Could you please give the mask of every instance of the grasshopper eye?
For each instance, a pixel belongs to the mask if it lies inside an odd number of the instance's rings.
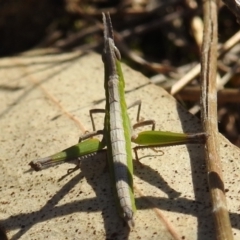
[[[115,45],[114,47],[114,52],[116,57],[120,62],[121,58],[121,55],[117,47]]]

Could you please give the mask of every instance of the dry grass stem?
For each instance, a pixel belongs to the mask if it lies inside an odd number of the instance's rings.
[[[211,0],[203,1],[204,21],[204,35],[202,48],[201,69],[202,95],[202,104],[201,108],[202,116],[202,122],[204,130],[209,136],[206,143],[205,154],[208,177],[208,182],[212,203],[213,213],[216,231],[216,239],[221,240],[226,239],[230,240],[233,239],[232,231],[228,212],[224,188],[224,183],[222,174],[221,161],[219,154],[218,132],[217,123],[217,87],[216,80],[217,58],[217,1]]]

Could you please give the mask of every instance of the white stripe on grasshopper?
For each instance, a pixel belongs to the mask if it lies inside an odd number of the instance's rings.
[[[127,155],[126,144],[123,125],[121,108],[120,103],[120,98],[118,90],[118,82],[119,84],[118,76],[114,75],[116,76],[112,76],[108,83],[109,98],[110,118],[110,135],[111,141],[112,155],[114,166],[114,172],[116,183],[116,188],[121,207],[122,207],[124,220],[125,219],[131,227],[134,225],[133,218],[134,211],[132,208],[132,203],[130,194],[129,189],[129,179],[127,169],[128,169],[127,162]],[[129,137],[129,142],[131,141]]]

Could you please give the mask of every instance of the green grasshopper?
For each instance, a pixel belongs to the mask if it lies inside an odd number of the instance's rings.
[[[104,128],[104,132],[103,141],[105,141],[107,145],[108,161],[110,170],[110,174],[117,199],[120,214],[130,227],[134,226],[133,214],[136,210],[133,192],[133,166],[131,148],[131,143],[132,129],[129,117],[127,111],[127,106],[125,100],[124,90],[125,84],[120,64],[121,57],[119,52],[114,43],[112,26],[109,14],[103,14],[104,34],[104,48],[102,58],[104,63],[105,77],[104,85],[106,97]]]
[[[61,152],[45,158],[34,160],[30,164],[35,170],[39,170],[52,164],[70,160],[85,156],[100,151],[107,145],[108,161],[114,190],[117,196],[120,215],[127,223],[129,227],[134,227],[134,214],[136,210],[133,192],[133,170],[131,141],[138,144],[134,149],[138,161],[137,150],[143,148],[154,148],[164,146],[168,146],[191,143],[204,143],[206,139],[206,133],[191,134],[175,133],[159,131],[154,131],[155,125],[154,121],[150,120],[136,123],[132,128],[128,114],[125,99],[124,90],[125,84],[120,62],[121,58],[120,54],[114,43],[113,37],[113,33],[110,16],[103,14],[104,34],[104,49],[102,57],[104,63],[105,75],[105,79],[104,83],[106,98],[106,105],[105,109],[98,112],[105,112],[104,129],[87,134],[81,137],[79,143]],[[152,131],[143,131],[137,134],[134,133],[134,129],[140,126],[152,124]],[[95,138],[89,138],[99,134],[103,134],[102,142]],[[93,126],[93,130],[95,130],[94,122],[91,115]],[[137,120],[139,122],[139,112]]]

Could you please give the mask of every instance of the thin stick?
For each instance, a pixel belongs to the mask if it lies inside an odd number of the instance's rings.
[[[217,0],[203,0],[204,20],[204,28],[201,65],[202,98],[201,105],[203,130],[209,135],[209,137],[206,142],[205,154],[208,177],[208,181],[212,203],[216,232],[216,239],[220,240],[233,239],[232,231],[224,191],[224,185],[222,173],[219,151],[217,121],[217,102],[216,98],[217,94],[216,80],[217,58]]]

